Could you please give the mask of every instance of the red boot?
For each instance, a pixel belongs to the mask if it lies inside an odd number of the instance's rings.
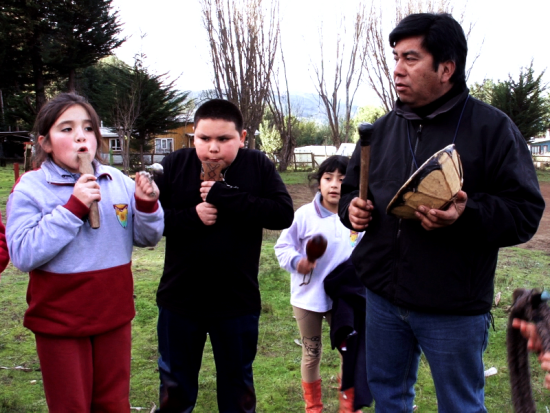
[[[302,380],[302,385],[304,394],[304,398],[306,403],[305,412],[308,413],[322,413],[323,411],[322,397],[321,384],[321,378],[316,381],[311,383],[307,383]]]
[[[341,392],[341,379],[338,375],[339,391],[339,409],[338,413],[363,413],[359,410],[353,410],[354,394],[354,387]]]

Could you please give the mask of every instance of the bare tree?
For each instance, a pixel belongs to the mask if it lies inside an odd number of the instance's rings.
[[[395,16],[391,21],[385,19],[381,3],[376,6],[373,0],[369,13],[366,31],[367,35],[364,40],[363,49],[366,58],[363,64],[369,84],[379,97],[386,112],[392,109],[397,96],[393,78],[393,58],[390,51],[388,40],[388,33],[384,30],[388,27],[392,28],[408,14],[425,12],[438,13],[443,12],[453,14],[454,8],[452,0],[404,0],[395,0]],[[475,25],[470,23],[464,27],[465,15],[465,8],[454,17],[463,27],[467,38],[469,37]],[[479,50],[475,55],[470,66],[466,71],[466,80],[480,54]]]
[[[362,78],[362,67],[366,58],[362,48],[366,31],[366,19],[365,6],[360,3],[356,13],[352,32],[348,39],[346,29],[345,18],[342,18],[336,38],[335,51],[335,57],[333,61],[325,59],[324,50],[324,39],[321,27],[319,36],[321,59],[319,65],[312,64],[315,75],[315,86],[325,109],[334,146],[338,146],[343,142],[348,142],[353,134],[351,120],[351,115],[354,98]],[[345,104],[342,109],[339,93],[343,83],[345,98]],[[334,69],[331,73],[327,64],[334,64]]]
[[[285,88],[284,95],[281,92],[279,84],[279,68],[277,68],[272,79],[270,91],[267,102],[270,110],[273,116],[273,123],[281,138],[283,145],[279,153],[279,163],[278,167],[281,172],[286,170],[292,158],[296,144],[296,139],[293,133],[292,127],[293,121],[292,112],[286,67],[286,63],[284,58],[284,54],[281,47],[280,52],[282,73]]]
[[[248,132],[248,148],[255,148],[254,135],[262,119],[269,91],[279,36],[279,0],[270,1],[268,7],[264,7],[264,0],[201,0],[204,27],[208,33],[214,74],[215,92],[218,98],[225,98],[236,104],[243,114],[245,128]]]
[[[144,80],[142,62],[144,55],[140,54],[134,58],[134,66],[131,71],[130,75],[120,79],[129,83],[122,83],[115,91],[116,95],[114,101],[113,118],[120,145],[123,164],[123,170],[125,174],[129,174],[130,164],[130,142],[135,129],[136,122],[142,111],[141,106],[141,98]]]

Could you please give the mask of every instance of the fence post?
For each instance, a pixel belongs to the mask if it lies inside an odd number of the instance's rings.
[[[297,170],[296,159],[296,155],[294,152],[293,156],[294,164],[294,169],[295,173]]]
[[[18,163],[14,163],[13,165],[14,169],[14,180],[16,183],[19,178],[19,165]]]
[[[24,162],[24,171],[27,172],[31,170],[32,147],[32,142],[25,142]]]
[[[315,170],[315,157],[314,153],[311,153],[312,171],[313,170]]]

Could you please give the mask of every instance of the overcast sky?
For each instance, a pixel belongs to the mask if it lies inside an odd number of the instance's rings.
[[[113,0],[113,8],[118,11],[123,25],[123,36],[130,37],[114,54],[131,65],[133,56],[141,51],[147,55],[146,65],[157,73],[169,72],[171,80],[178,77],[177,86],[183,90],[200,90],[212,87],[212,73],[209,62],[210,57],[201,15],[199,0],[156,0],[148,2],[137,2],[133,0]],[[521,66],[528,66],[532,58],[537,73],[550,66],[550,0],[473,0],[468,3],[464,0],[454,0],[454,12],[465,10],[467,21],[475,22],[475,27],[469,39],[469,67],[473,56],[480,51],[480,56],[475,63],[468,83],[480,82],[485,78],[504,80],[509,74],[517,75]],[[321,21],[326,35],[333,39],[340,13],[352,15],[358,1],[348,0],[280,0],[282,23],[283,42],[291,92],[315,92],[311,76],[310,61],[319,60],[318,32]],[[377,104],[377,100],[365,85],[356,98],[358,104]],[[550,80],[550,72],[544,77]],[[386,14],[390,21],[391,11]],[[147,35],[142,40],[141,34]]]

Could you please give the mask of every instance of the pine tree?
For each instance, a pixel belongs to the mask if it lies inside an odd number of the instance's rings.
[[[542,82],[544,71],[536,77],[533,67],[533,61],[530,65],[527,69],[522,68],[517,81],[510,76],[507,81],[496,83],[492,89],[491,96],[491,104],[501,110],[509,116],[516,125],[526,140],[528,140],[539,135],[548,129],[550,125],[550,107],[547,98],[544,93],[547,89],[547,85]]]

